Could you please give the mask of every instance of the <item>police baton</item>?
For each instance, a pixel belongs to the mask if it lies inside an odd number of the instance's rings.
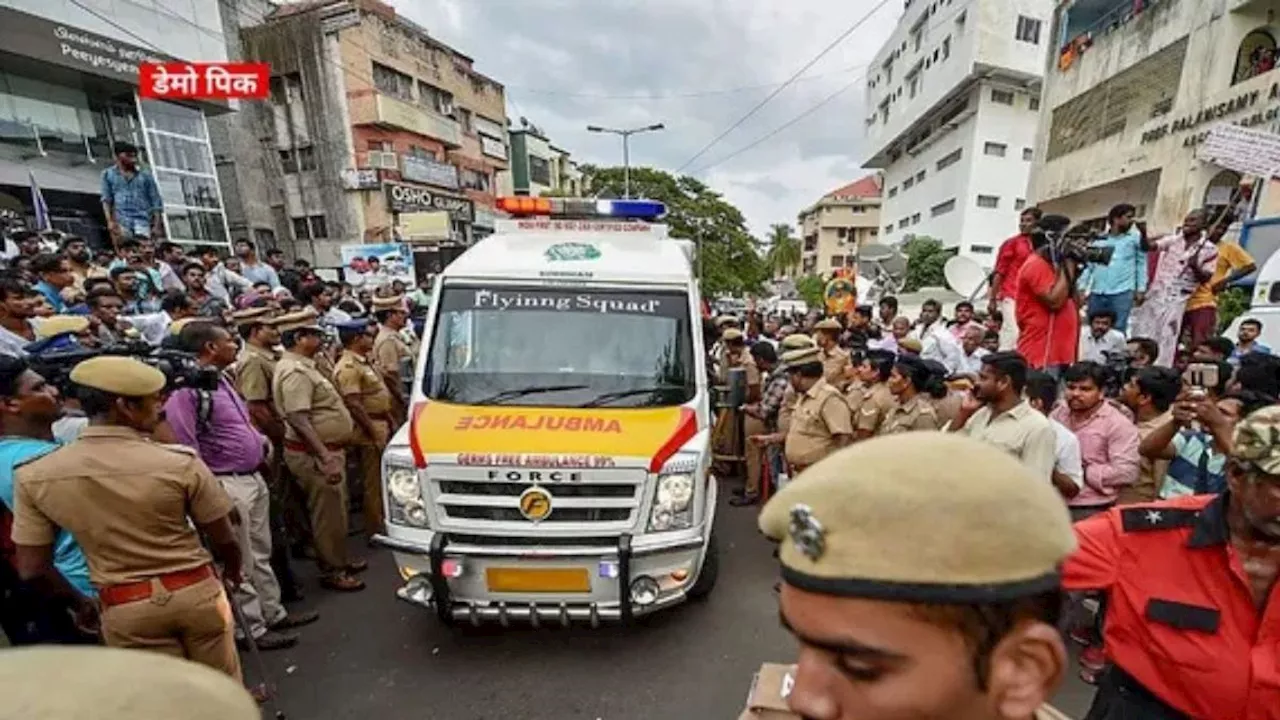
[[[223,584],[235,622],[240,631],[246,639],[259,678],[259,682],[256,688],[262,698],[262,703],[275,720],[286,720],[286,715],[277,705],[276,700],[275,685],[270,683],[265,663],[253,637],[250,626],[234,593],[230,591],[221,573],[215,568],[219,581]]]

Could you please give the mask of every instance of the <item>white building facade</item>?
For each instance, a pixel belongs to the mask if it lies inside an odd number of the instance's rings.
[[[897,28],[869,66],[867,116],[863,121],[871,154],[863,166],[883,172],[882,242],[899,242],[914,236],[930,236],[989,268],[993,264],[1000,242],[1016,232],[1018,212],[1027,205],[1027,186],[1036,144],[1041,76],[1044,69],[1052,4],[1049,0],[908,0]]]
[[[1145,221],[1150,235],[1173,230],[1189,210],[1206,206],[1215,216],[1230,205],[1242,179],[1239,174],[1196,158],[1197,148],[1213,125],[1227,123],[1280,132],[1280,72],[1275,71],[1277,40],[1280,36],[1280,2],[1259,0],[1147,0],[1077,0],[1063,4],[1054,17],[1053,35],[1056,46],[1045,71],[1044,112],[1030,194],[1045,210],[1067,215],[1078,221],[1103,221],[1109,207],[1122,202],[1136,206],[1139,221]],[[1271,182],[1259,192],[1258,214],[1267,216],[1280,210],[1280,196]]]

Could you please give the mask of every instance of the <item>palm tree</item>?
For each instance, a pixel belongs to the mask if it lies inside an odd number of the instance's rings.
[[[774,276],[791,274],[800,264],[802,259],[800,240],[792,235],[792,228],[787,224],[773,224],[770,229],[769,244],[765,259],[768,266]]]

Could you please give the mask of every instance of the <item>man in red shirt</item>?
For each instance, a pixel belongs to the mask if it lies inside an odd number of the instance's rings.
[[[1061,256],[1051,263],[1047,236],[1041,231],[1032,236],[1034,251],[1024,262],[1018,274],[1015,287],[1016,321],[1018,328],[1017,350],[1027,361],[1030,368],[1047,372],[1058,378],[1064,368],[1075,361],[1079,335],[1079,315],[1073,291],[1078,272],[1075,260]],[[1065,230],[1070,221],[1061,215],[1043,219],[1042,225],[1054,219],[1054,232]]]
[[[1186,496],[1160,502],[1117,507],[1075,525],[1079,548],[1063,566],[1063,583],[1066,590],[1103,590],[1107,596],[1107,615],[1103,630],[1106,658],[1113,664],[1100,679],[1098,692],[1086,720],[1111,718],[1273,720],[1280,718],[1280,594],[1275,588],[1280,570],[1280,406],[1268,406],[1249,415],[1235,430],[1228,466],[1228,491],[1222,494]]]
[[[1001,327],[1000,349],[1005,350],[1013,349],[1017,343],[1019,329],[1014,321],[1016,286],[1019,272],[1024,262],[1033,252],[1031,235],[1043,213],[1037,207],[1026,208],[1021,214],[1019,222],[1019,233],[1003,242],[999,249],[989,285],[988,298],[988,315],[993,314],[997,309],[1001,312],[1004,321]]]

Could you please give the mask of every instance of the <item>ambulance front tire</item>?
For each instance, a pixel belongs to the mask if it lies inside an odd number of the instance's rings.
[[[709,596],[716,584],[719,572],[719,553],[717,535],[713,529],[707,545],[706,552],[698,577],[688,592],[689,599],[695,601],[705,600]]]

